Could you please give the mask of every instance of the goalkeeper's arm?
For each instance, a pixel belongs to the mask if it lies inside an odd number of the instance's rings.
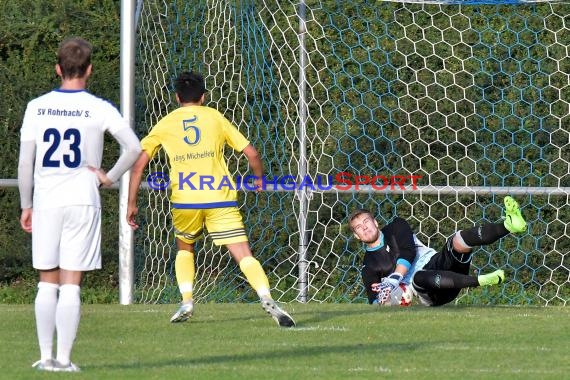
[[[392,234],[391,239],[390,246],[397,254],[396,268],[395,268],[393,273],[386,277],[382,279],[382,283],[386,281],[391,284],[393,288],[397,287],[404,277],[408,272],[415,258],[415,254],[413,258],[409,258],[408,250],[404,250],[404,255],[402,255],[402,251],[399,250],[399,246],[394,236]]]
[[[394,272],[381,280],[380,284],[376,287],[378,291],[378,299],[380,303],[385,303],[389,298],[390,293],[395,290],[406,275],[415,259],[417,252],[414,240],[413,232],[407,221],[398,217],[390,225],[390,235],[388,240],[388,244],[393,251],[396,258],[396,266]]]
[[[395,271],[404,275],[408,272],[407,271],[416,258],[417,251],[414,239],[414,235],[410,225],[404,218],[396,217],[390,224],[388,245],[393,249],[396,254],[397,260],[397,266]],[[397,268],[404,265],[405,269],[403,267]]]
[[[373,289],[373,285],[379,283],[381,279],[378,274],[374,271],[365,266],[362,270],[362,276],[363,284],[365,288],[368,301],[369,305],[377,302],[378,292]]]

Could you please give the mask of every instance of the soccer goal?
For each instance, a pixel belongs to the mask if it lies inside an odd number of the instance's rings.
[[[273,178],[326,178],[337,184],[340,172],[355,180],[356,176],[418,176],[417,186],[347,186],[343,188],[280,187],[258,194],[242,190],[238,196],[254,253],[268,273],[275,298],[282,302],[366,302],[360,279],[361,246],[346,229],[346,217],[354,207],[370,207],[384,223],[398,215],[408,219],[424,242],[438,250],[455,230],[501,218],[503,196],[509,194],[517,198],[530,225],[527,233],[475,251],[473,270],[482,272],[504,267],[508,279],[502,287],[478,289],[462,293],[458,303],[566,305],[570,299],[570,85],[570,2],[539,1],[390,1],[188,0],[138,1],[136,11],[135,113],[137,134],[142,135],[177,105],[172,93],[173,78],[182,70],[196,70],[206,75],[207,105],[217,108],[241,130],[261,152],[267,175]],[[144,303],[180,301],[173,273],[175,247],[166,191],[141,191],[141,227],[134,236],[134,301]],[[257,298],[224,248],[217,248],[208,237],[198,244],[195,296],[199,302],[248,302]],[[237,176],[248,175],[245,157],[226,151],[232,172]],[[163,152],[148,167],[148,173],[168,170]]]

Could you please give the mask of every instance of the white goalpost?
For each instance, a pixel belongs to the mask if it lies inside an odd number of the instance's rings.
[[[120,61],[121,65],[120,70],[121,91],[120,95],[121,113],[129,122],[134,129],[135,123],[135,100],[134,93],[135,85],[134,81],[135,77],[135,0],[121,0],[121,56]],[[130,181],[130,171],[123,175],[120,181],[119,200],[119,304],[129,304],[133,303],[134,282],[134,256],[133,233],[130,227],[122,216],[126,214],[127,210],[129,179]]]

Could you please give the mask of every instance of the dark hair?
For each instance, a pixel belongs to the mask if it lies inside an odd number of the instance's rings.
[[[202,75],[197,73],[191,72],[182,72],[175,81],[175,91],[178,96],[181,103],[195,103],[199,101],[202,96],[206,91],[205,87],[205,83]]]
[[[77,37],[73,37],[65,40],[59,46],[57,53],[57,63],[61,70],[62,77],[65,79],[81,78],[85,76],[88,68],[91,63],[92,45],[84,39]]]
[[[368,214],[371,218],[375,218],[374,217],[370,211],[366,209],[356,209],[348,216],[349,227],[352,232],[355,232],[353,231],[351,223],[354,219],[363,214]]]

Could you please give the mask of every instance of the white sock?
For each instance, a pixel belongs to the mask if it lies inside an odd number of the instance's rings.
[[[257,294],[260,299],[272,299],[270,292],[271,291],[267,288],[261,288],[257,290]]]
[[[56,316],[57,338],[57,361],[65,366],[69,365],[72,347],[76,336],[80,319],[80,286],[71,284],[65,284],[60,286],[60,291],[59,300],[57,304]]]
[[[45,282],[39,282],[37,294],[35,300],[35,313],[37,334],[41,358],[39,359],[43,362],[53,358],[53,353],[52,349],[53,345],[53,340],[55,328],[55,321],[56,307],[58,300],[58,291],[59,285],[57,284]]]

